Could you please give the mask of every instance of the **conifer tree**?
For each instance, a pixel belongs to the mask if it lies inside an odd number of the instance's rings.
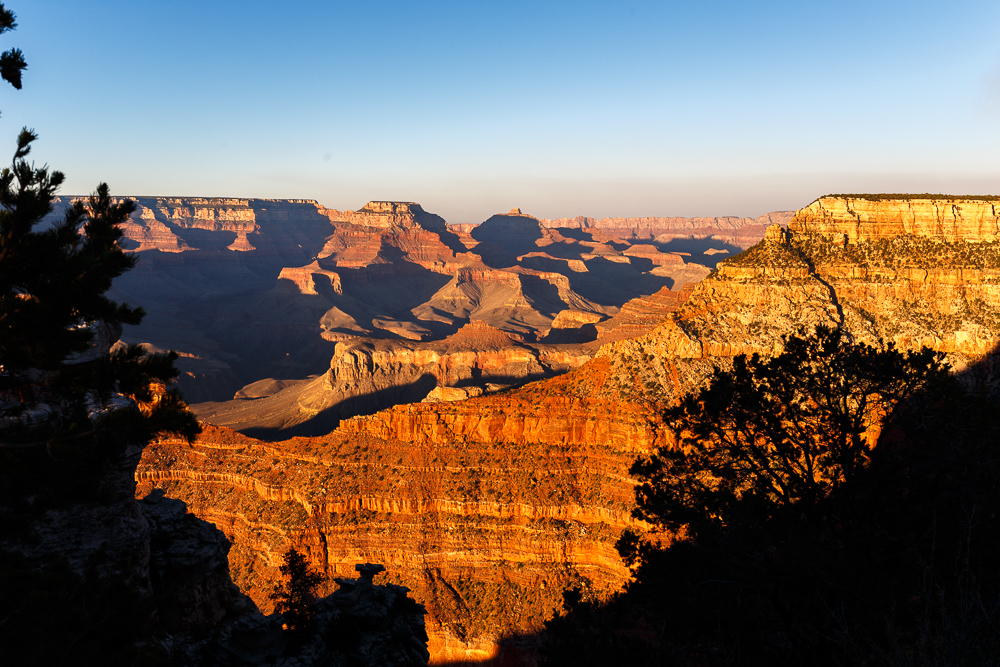
[[[57,486],[57,469],[79,473],[79,464],[99,466],[129,445],[144,445],[157,434],[171,431],[191,439],[201,430],[176,391],[168,386],[179,373],[173,364],[176,353],[147,355],[140,346],[129,346],[114,353],[99,347],[94,332],[119,330],[122,324],[139,324],[144,310],[113,301],[106,296],[114,279],[135,266],[137,255],[125,252],[119,242],[123,235],[120,226],[134,209],[132,200],[115,202],[103,182],[89,199],[72,203],[59,221],[47,226],[42,222],[52,212],[57,191],[64,180],[63,173],[27,161],[36,133],[26,128],[19,133],[11,165],[0,172],[0,451],[5,453],[0,466],[0,496],[17,499],[31,484],[46,480]],[[27,66],[18,48],[0,54],[0,76],[20,89],[22,72]],[[0,35],[16,27],[15,15],[0,3]]]
[[[669,532],[685,531],[690,538],[730,534],[741,525],[756,525],[794,507],[800,513],[851,482],[864,470],[886,432],[882,427],[892,422],[908,398],[948,376],[943,354],[929,349],[903,353],[890,344],[875,347],[850,341],[844,331],[820,326],[814,334],[787,337],[782,353],[770,359],[738,355],[731,370],[716,369],[707,387],[684,397],[664,415],[678,442],[636,462],[630,471],[642,482],[637,488],[635,516]],[[627,535],[621,546],[626,559],[635,558],[634,546]]]
[[[8,82],[19,91],[22,87],[22,73],[27,67],[23,54],[20,49],[12,48],[0,54],[0,77]],[[17,27],[15,14],[0,3],[0,35],[13,30]]]
[[[310,626],[313,616],[312,604],[315,599],[314,590],[323,580],[323,576],[310,568],[302,555],[293,548],[289,548],[284,556],[284,561],[279,570],[286,579],[283,585],[276,586],[270,596],[271,600],[275,602],[275,610],[284,616],[286,626],[289,631],[300,631]]]

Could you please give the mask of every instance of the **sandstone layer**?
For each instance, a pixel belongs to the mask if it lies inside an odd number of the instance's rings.
[[[794,218],[794,229],[807,234],[844,234],[849,242],[882,240],[904,235],[913,235],[952,242],[961,241],[984,242],[997,240],[1000,235],[1000,198],[967,198],[939,195],[920,195],[901,200],[892,195],[833,195],[820,198],[805,208],[797,212]]]
[[[937,197],[895,200],[870,197],[824,197],[798,212],[787,229],[769,228],[765,241],[744,254],[721,263],[716,274],[698,287],[684,308],[655,333],[666,354],[683,359],[726,357],[742,353],[771,353],[780,348],[782,336],[821,324],[844,327],[857,341],[891,341],[903,350],[926,346],[947,353],[955,366],[993,351],[1000,339],[1000,247],[993,201]]]
[[[233,577],[266,609],[266,589],[284,548],[290,543],[308,552],[314,565],[334,577],[358,558],[389,563],[394,580],[414,590],[414,597],[427,606],[431,652],[435,660],[485,658],[492,654],[500,637],[537,629],[560,605],[564,588],[579,585],[598,596],[616,589],[627,575],[612,546],[623,528],[631,524],[633,485],[626,472],[633,458],[662,439],[658,412],[652,405],[621,401],[616,394],[619,381],[605,359],[578,371],[467,401],[403,405],[370,417],[351,419],[330,436],[268,443],[209,425],[194,447],[170,440],[149,447],[138,475],[141,489],[160,487],[190,503],[196,513],[224,529],[234,542]],[[486,352],[519,347],[498,333],[480,325],[466,328],[452,339],[476,336],[463,344]],[[631,317],[621,324],[634,332],[649,331],[667,313],[681,304],[684,296],[664,291],[654,300],[659,316],[648,317],[644,326]],[[261,386],[250,393],[268,393],[273,387]]]
[[[700,217],[690,218],[668,217],[638,217],[634,218],[612,217],[597,219],[582,216],[542,221],[546,227],[566,227],[600,231],[608,236],[634,242],[646,239],[654,241],[658,248],[690,252],[703,260],[710,260],[711,255],[723,250],[727,253],[738,252],[751,246],[759,241],[766,227],[775,224],[787,225],[793,213],[789,211],[767,213],[757,218],[735,217]]]

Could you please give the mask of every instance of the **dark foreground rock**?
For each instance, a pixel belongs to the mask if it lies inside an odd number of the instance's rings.
[[[362,566],[362,579],[341,579],[338,591],[313,603],[314,620],[307,629],[291,633],[279,613],[265,617],[231,580],[228,559],[230,543],[221,530],[187,512],[186,504],[155,490],[140,501],[135,499],[135,471],[141,450],[133,446],[103,468],[92,495],[66,497],[57,484],[38,483],[38,494],[22,497],[4,493],[0,501],[0,664],[137,665],[338,667],[342,665],[426,665],[428,656],[423,607],[408,597],[405,586],[373,585],[373,576],[382,566]]]

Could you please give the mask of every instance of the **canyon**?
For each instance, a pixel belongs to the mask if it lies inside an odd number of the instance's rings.
[[[432,660],[483,659],[513,648],[503,638],[528,637],[560,606],[563,589],[577,587],[594,600],[620,588],[629,577],[613,546],[623,528],[637,526],[631,515],[634,484],[627,472],[636,455],[671,441],[659,413],[678,396],[702,384],[714,368],[727,366],[734,355],[780,351],[783,337],[823,324],[843,327],[856,341],[891,342],[904,350],[926,345],[943,352],[956,370],[992,351],[1000,340],[1000,225],[992,199],[835,196],[821,198],[793,215],[786,226],[768,226],[763,240],[739,255],[721,260],[711,274],[681,291],[661,291],[623,305],[614,317],[591,324],[604,338],[590,360],[564,374],[459,400],[399,404],[372,414],[343,418],[337,429],[321,437],[266,442],[223,427],[209,427],[193,446],[167,439],[147,448],[137,474],[140,492],[161,488],[231,536],[234,579],[260,605],[262,584],[273,576],[276,553],[290,543],[308,554],[314,566],[331,575],[362,559],[383,562],[427,609]],[[990,373],[976,381],[996,384]]]
[[[672,218],[624,219],[617,224],[642,229],[623,241],[596,228],[552,227],[516,208],[475,225],[452,225],[413,202],[371,202],[354,212],[328,209],[311,200],[137,197],[136,210],[123,226],[124,244],[141,258],[136,268],[115,282],[110,297],[143,307],[149,314],[141,326],[127,328],[122,341],[142,344],[151,351],[173,349],[179,353],[180,387],[200,418],[262,436],[322,435],[347,417],[406,402],[483,393],[568,371],[589,359],[599,346],[597,326],[616,315],[625,302],[701,280],[731,246],[726,235],[758,233],[761,220],[729,219],[690,221]],[[512,342],[497,349],[476,343],[469,330],[453,341],[468,324],[485,323]],[[656,236],[686,239],[688,251],[670,251]],[[73,198],[62,197],[50,218],[58,217]]]

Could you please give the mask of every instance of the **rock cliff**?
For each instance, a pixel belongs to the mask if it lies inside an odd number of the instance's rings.
[[[62,498],[59,491],[36,487],[29,497],[14,497],[5,492],[0,500],[0,522],[5,526],[0,542],[0,570],[4,583],[0,595],[4,626],[0,641],[0,659],[6,664],[143,664],[149,662],[194,667],[222,665],[312,667],[343,664],[378,665],[424,665],[428,659],[423,608],[407,596],[408,590],[395,585],[373,586],[370,579],[339,579],[331,595],[315,603],[316,626],[296,643],[283,631],[281,615],[264,616],[230,578],[230,541],[213,525],[188,512],[185,502],[164,496],[160,488],[136,494],[136,467],[140,459],[139,447],[130,447],[102,467],[95,496]],[[40,635],[47,628],[55,637]]]
[[[423,343],[410,341],[362,339],[338,343],[327,373],[312,379],[283,385],[265,395],[244,389],[242,397],[226,403],[205,403],[196,407],[196,413],[203,419],[217,425],[237,427],[248,434],[272,435],[280,430],[286,433],[316,435],[332,431],[342,418],[369,413],[401,403],[419,402],[436,389],[461,389],[462,398],[472,390],[479,394],[568,371],[589,359],[593,352],[578,346],[526,344],[481,321],[475,320],[442,341]],[[449,392],[438,391],[434,398],[439,400]]]
[[[786,230],[770,227],[764,242],[744,254],[721,262],[715,275],[698,286],[688,303],[654,335],[664,353],[682,359],[722,358],[741,353],[770,353],[779,348],[782,335],[821,324],[844,327],[859,341],[882,339],[907,350],[924,345],[947,353],[953,363],[959,366],[994,349],[1000,337],[997,225],[993,200],[935,197],[898,199],[851,197],[824,197],[798,212]]]
[[[150,448],[137,475],[141,491],[158,486],[183,497],[196,514],[222,527],[236,544],[230,556],[235,580],[267,611],[266,593],[282,552],[290,544],[307,554],[314,567],[333,577],[349,570],[363,553],[390,563],[390,580],[412,589],[414,597],[427,607],[431,654],[436,659],[488,657],[496,637],[537,628],[561,602],[562,590],[577,583],[605,593],[619,585],[627,573],[613,550],[616,536],[629,521],[632,485],[615,471],[627,469],[632,455],[594,440],[572,446],[521,439],[518,447],[485,438],[444,444],[380,440],[355,429],[320,438],[268,443],[211,427],[192,447],[168,440]],[[500,414],[507,401],[494,401],[492,410]],[[626,426],[597,425],[618,430],[624,439]],[[466,419],[482,419],[472,411]],[[631,415],[638,426],[643,416]]]
[[[968,198],[940,195],[919,195],[902,199],[894,195],[832,195],[820,198],[794,215],[794,228],[800,233],[818,235],[843,234],[848,242],[870,242],[905,235],[939,239],[950,242],[989,242],[997,240],[1000,230],[1000,197]]]
[[[792,211],[781,211],[766,214],[757,218],[732,217],[692,218],[666,217],[638,217],[634,218],[612,217],[597,219],[581,216],[541,221],[544,226],[552,228],[574,228],[599,230],[609,236],[621,239],[654,239],[662,243],[667,243],[675,239],[694,238],[714,239],[744,249],[758,242],[765,228],[773,224],[787,225],[792,215]]]
[[[623,402],[613,394],[616,380],[606,360],[598,360],[580,371],[467,401],[399,406],[371,417],[351,419],[330,436],[268,443],[210,425],[192,448],[173,440],[149,447],[138,475],[141,490],[160,486],[191,503],[192,511],[222,527],[234,542],[234,578],[266,609],[265,587],[286,544],[308,552],[314,565],[333,575],[344,571],[357,558],[387,562],[396,581],[409,587],[427,608],[431,653],[435,660],[484,658],[493,654],[499,637],[537,628],[561,603],[562,589],[579,584],[599,594],[617,588],[627,575],[613,548],[614,540],[631,520],[632,484],[625,472],[638,451],[645,451],[662,437],[655,406]],[[481,325],[469,326],[451,338],[453,345],[488,352],[521,347],[501,333]],[[630,317],[620,324],[633,332],[649,331],[663,315],[680,306],[683,297],[665,290],[654,301],[657,314],[642,322]]]
[[[438,232],[446,231],[447,227],[444,219],[434,214],[426,212],[418,203],[409,202],[372,201],[357,211],[349,211],[323,210],[323,214],[327,216],[332,222],[343,222],[364,227],[383,228],[399,227],[404,228],[411,228],[418,227],[426,230]]]

